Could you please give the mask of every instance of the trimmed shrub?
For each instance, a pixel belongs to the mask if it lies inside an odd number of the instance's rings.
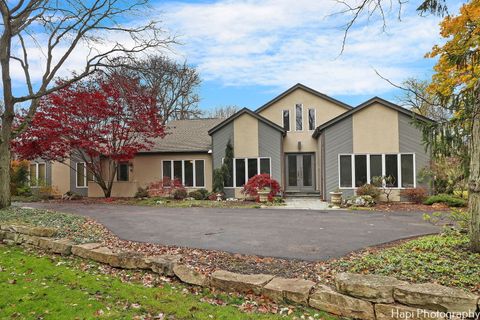
[[[271,203],[274,198],[280,191],[280,187],[279,183],[275,180],[271,178],[269,174],[258,174],[249,179],[247,183],[244,186],[242,192],[247,195],[255,197],[256,201],[259,201],[258,191],[266,189],[270,191],[269,194],[268,199]]]
[[[427,190],[423,187],[418,187],[416,188],[412,188],[404,189],[400,191],[400,196],[405,198],[409,200],[408,201],[419,204],[424,202],[428,195],[428,194]]]
[[[195,191],[192,191],[188,193],[188,197],[194,198],[196,200],[203,200],[205,199],[203,193],[198,190],[193,190]]]
[[[150,183],[147,189],[149,197],[173,197],[173,193],[178,189],[185,189],[180,180],[178,179],[170,179],[169,177],[165,177],[160,181]]]
[[[372,184],[366,184],[362,186],[357,188],[356,193],[356,195],[361,196],[369,196],[373,198],[374,200],[378,199],[381,193],[381,191],[379,188]]]
[[[182,188],[178,188],[174,190],[172,194],[173,198],[177,200],[182,200],[186,198],[187,197],[187,193],[186,189]]]
[[[148,190],[145,188],[139,187],[137,190],[137,191],[134,196],[136,198],[148,198],[149,196]]]
[[[450,195],[444,194],[440,194],[438,195],[434,195],[427,198],[424,202],[424,204],[429,205],[431,205],[435,203],[443,203],[451,207],[463,207],[467,205],[467,201],[463,199],[455,197]]]

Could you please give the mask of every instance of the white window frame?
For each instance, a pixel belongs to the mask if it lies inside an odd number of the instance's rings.
[[[183,185],[187,188],[205,188],[206,186],[206,160],[204,159],[190,159],[186,160],[162,160],[161,163],[161,168],[162,178],[165,177],[163,170],[164,166],[163,165],[164,162],[170,162],[171,164],[170,172],[171,176],[171,179],[174,179],[174,164],[173,166],[174,161],[181,161],[182,165],[181,181]],[[192,161],[193,163],[193,186],[185,186],[185,162],[187,161]],[[203,185],[197,185],[196,180],[196,162],[199,161],[203,161],[203,181]]]
[[[307,130],[310,131],[314,131],[316,128],[316,108],[307,108]],[[313,129],[310,129],[310,110],[313,110],[314,112],[314,116],[313,121],[314,121],[313,125]]]
[[[370,173],[370,155],[382,155],[382,176],[385,176],[386,171],[385,155],[397,155],[397,171],[398,181],[397,179],[398,187],[387,187],[387,189],[409,189],[402,186],[401,165],[401,155],[413,155],[413,188],[416,188],[417,184],[416,167],[416,154],[409,152],[403,152],[401,153],[360,153],[356,154],[346,153],[342,153],[338,154],[337,160],[338,168],[338,188],[348,190],[355,190],[359,188],[355,186],[355,156],[360,155],[365,155],[367,158],[367,184],[371,184]],[[340,180],[340,174],[341,170],[340,165],[340,156],[351,156],[352,185],[351,187],[341,187]],[[385,182],[382,183],[385,185]]]
[[[245,163],[245,180],[247,183],[248,179],[248,159],[257,159],[257,174],[260,174],[260,160],[263,159],[268,159],[269,161],[269,173],[268,173],[271,177],[272,169],[272,164],[271,157],[247,157],[245,158],[242,157],[238,158],[233,158],[233,178],[232,176],[233,182],[233,186],[231,187],[225,187],[225,189],[240,188],[244,186],[237,186],[236,183],[236,160],[243,160]],[[222,165],[224,162],[224,158],[222,158]]]
[[[294,105],[294,113],[295,119],[294,117],[295,131],[298,132],[303,132],[304,130],[304,105],[300,103],[298,103]],[[302,129],[300,130],[297,129],[297,106],[300,106],[301,108],[301,121]]]
[[[75,171],[76,175],[75,176],[76,184],[76,188],[88,188],[87,168],[87,167],[85,162],[77,162],[75,166]],[[78,183],[78,166],[79,164],[83,164],[84,166],[84,180],[85,184],[84,186],[80,186]]]
[[[291,119],[291,111],[288,109],[284,109],[281,111],[282,127],[283,128],[285,128],[284,113],[286,111],[288,112],[289,116],[289,130],[286,130],[286,132],[288,132],[292,131],[291,122],[292,122]]]
[[[44,164],[45,172],[45,179],[47,179],[47,166],[46,162],[33,162],[35,163],[30,163],[29,168],[29,173],[28,177],[29,181],[29,186],[32,188],[36,188],[40,187],[39,182],[39,166],[40,164]],[[32,185],[32,183],[30,179],[31,175],[31,165],[34,164],[35,164],[35,179],[36,185]]]

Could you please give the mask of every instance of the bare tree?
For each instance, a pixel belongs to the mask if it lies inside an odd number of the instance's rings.
[[[112,62],[112,58],[120,56],[129,57],[149,49],[165,47],[174,40],[165,36],[155,21],[148,21],[136,26],[129,25],[126,17],[139,12],[148,4],[148,0],[72,0],[64,1],[42,0],[19,0],[17,1],[0,1],[0,11],[2,15],[0,45],[0,62],[3,90],[4,110],[1,114],[0,153],[0,209],[10,205],[10,190],[9,185],[10,177],[9,166],[11,158],[10,141],[26,130],[36,112],[41,98],[73,83]],[[82,47],[87,51],[83,67],[77,73],[61,82],[56,83],[55,78],[68,67],[70,57]],[[14,94],[12,83],[12,69],[18,66],[22,70],[25,82],[20,94]],[[14,127],[15,106],[21,104],[27,109],[26,117]],[[32,71],[31,63],[38,55],[42,56],[41,67],[36,66]],[[33,76],[41,69],[42,73],[39,81]]]
[[[225,105],[227,106],[223,106],[217,107],[207,113],[208,117],[225,119],[231,116],[240,110],[240,107],[239,107],[235,105]]]
[[[159,55],[154,55],[144,59],[138,59],[125,68],[124,72],[133,72],[133,76],[138,76],[156,94],[157,102],[157,107],[164,124],[173,120],[178,120],[198,118],[203,114],[198,105],[199,99],[197,91],[201,82],[200,77],[196,69],[184,63],[179,63],[167,57]]]

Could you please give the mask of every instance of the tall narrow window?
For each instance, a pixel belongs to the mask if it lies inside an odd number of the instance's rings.
[[[414,187],[414,164],[413,155],[411,154],[402,154],[401,157],[401,171],[402,183],[401,187],[406,188],[410,188]]]
[[[260,161],[260,173],[263,174],[271,174],[270,171],[270,159],[268,158],[261,158]]]
[[[284,110],[282,111],[283,121],[283,127],[286,131],[290,131],[290,111],[288,110]]]
[[[129,163],[125,162],[118,164],[117,179],[117,181],[129,181]]]
[[[198,187],[204,187],[205,185],[205,177],[204,160],[195,160],[195,185]]]
[[[193,176],[193,161],[191,160],[185,160],[184,163],[184,184],[186,187],[190,187],[194,186]]]
[[[41,186],[46,184],[46,164],[44,163],[32,163],[34,164],[30,164],[30,186],[35,187]]]
[[[340,158],[340,187],[352,188],[352,157],[349,155],[341,155]]]
[[[82,188],[87,187],[86,170],[86,168],[85,163],[81,162],[82,163],[76,163],[76,185],[78,188]]]
[[[174,179],[177,179],[180,180],[183,184],[182,179],[182,161],[173,161],[174,175]]]
[[[382,177],[382,156],[380,155],[370,155],[370,178],[371,184],[374,180],[373,177]]]
[[[245,159],[235,159],[235,163],[236,169],[235,167],[236,179],[236,187],[241,187],[246,183],[245,170]]]
[[[315,109],[308,109],[308,114],[309,128],[307,129],[311,130],[315,130],[316,123],[315,114],[316,114]]]
[[[295,110],[296,122],[296,130],[298,131],[302,131],[303,129],[303,116],[302,112],[303,110],[303,106],[300,104],[296,104]]]
[[[30,185],[32,186],[36,186],[38,185],[37,176],[37,164],[35,163],[31,164],[30,165]]]
[[[228,169],[229,174],[224,177],[224,183],[225,187],[233,187],[234,185],[234,172],[233,159],[232,159],[226,163],[226,165]]]
[[[171,179],[172,177],[172,165],[171,161],[163,161],[162,172],[164,178],[168,178]]]
[[[396,153],[395,155],[387,154],[389,155],[385,155],[385,174],[386,178],[390,181],[386,181],[386,186],[389,187],[397,187],[398,185],[398,164],[397,157]]]
[[[355,155],[355,187],[359,187],[365,185],[367,182],[367,159],[366,161],[367,156],[365,155]]]
[[[249,179],[254,176],[257,175],[258,171],[258,162],[257,158],[252,158],[248,159],[248,175],[247,179]]]

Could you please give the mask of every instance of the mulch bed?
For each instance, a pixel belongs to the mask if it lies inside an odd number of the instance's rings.
[[[447,211],[451,209],[445,204],[438,203],[431,205],[418,204],[406,202],[392,202],[390,203],[380,203],[376,205],[371,209],[375,211],[392,212],[428,212]]]

